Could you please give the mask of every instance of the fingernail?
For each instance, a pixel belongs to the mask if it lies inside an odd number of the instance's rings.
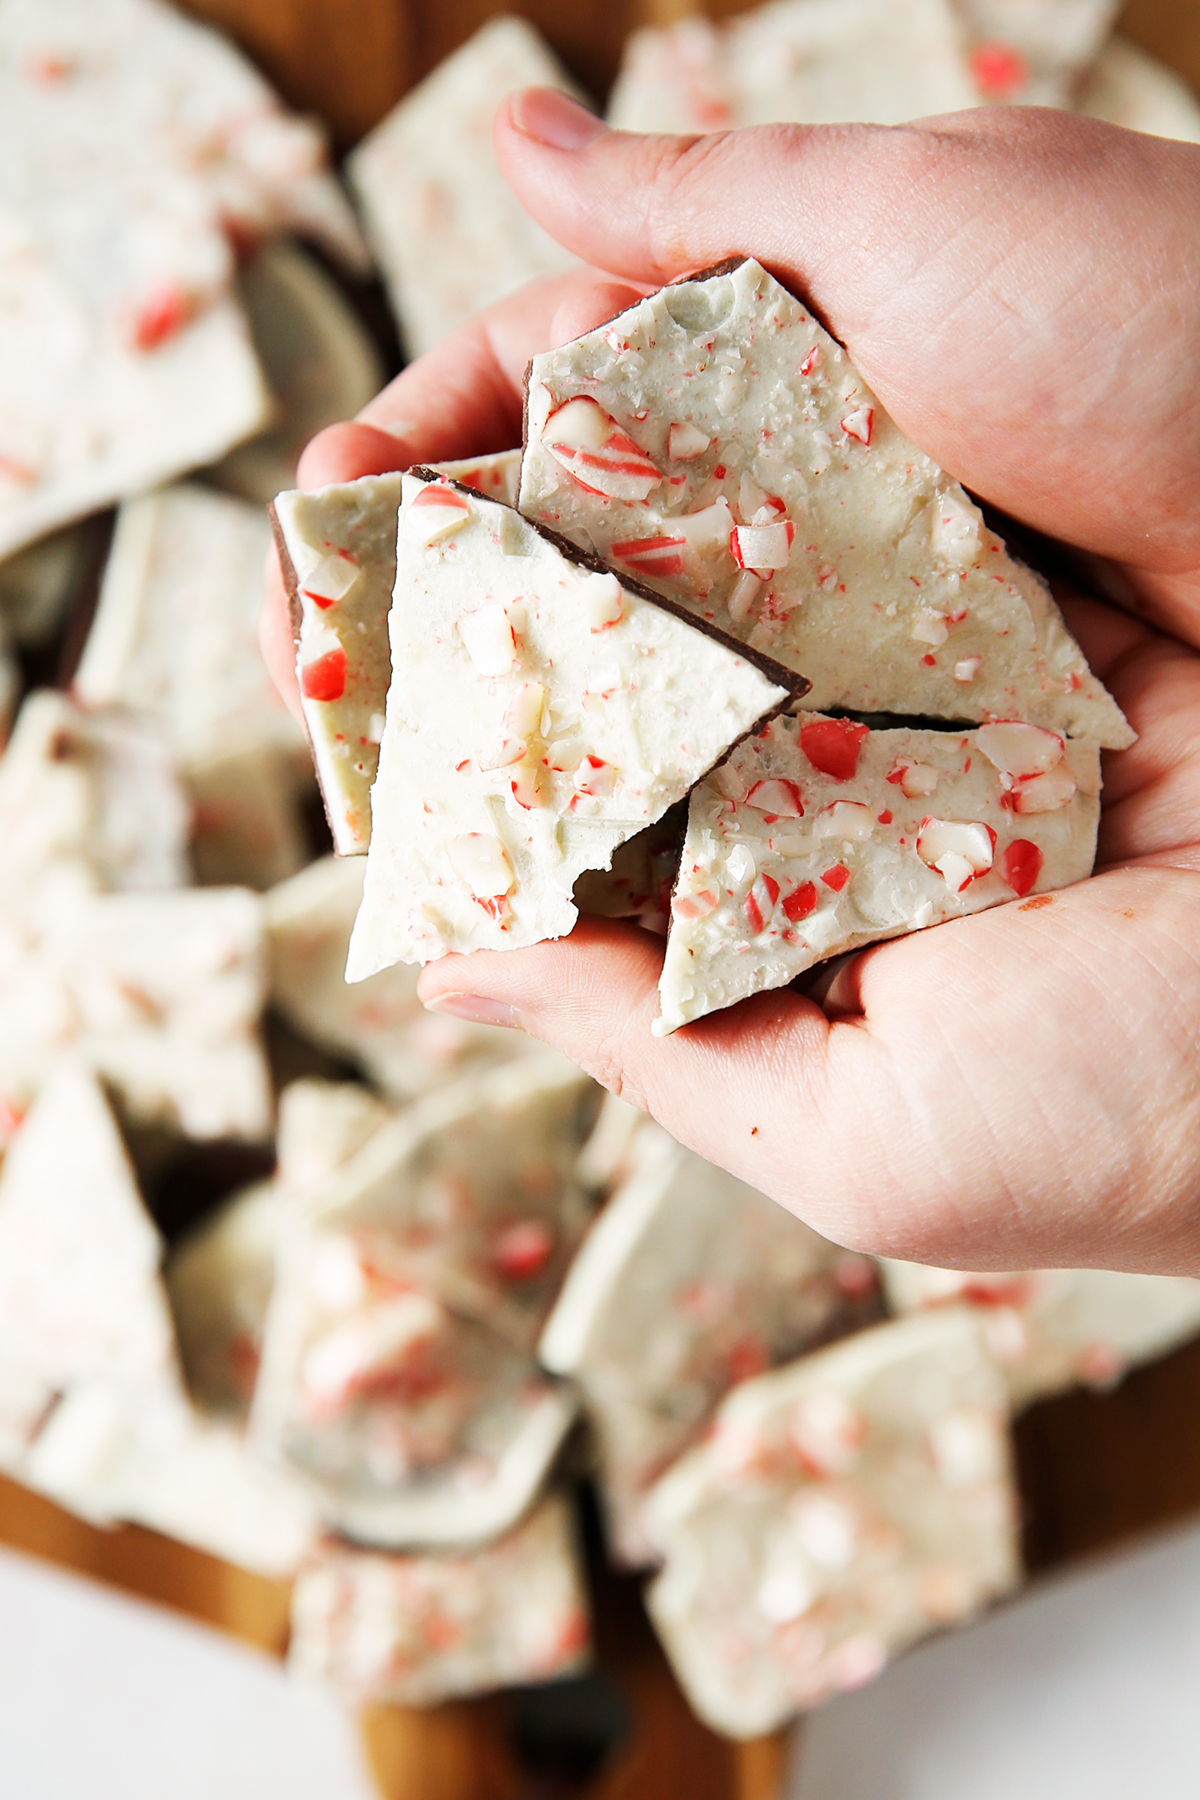
[[[449,993],[424,1002],[426,1010],[448,1015],[478,1024],[520,1029],[525,1029],[518,1010],[509,1005],[491,998],[472,994]]]
[[[580,149],[592,141],[605,130],[604,123],[563,93],[550,88],[529,88],[518,94],[512,103],[511,118],[515,127],[525,135],[551,148],[569,151]]]

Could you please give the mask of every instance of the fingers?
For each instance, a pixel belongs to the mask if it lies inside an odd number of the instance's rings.
[[[356,420],[327,427],[306,446],[298,465],[298,486],[307,491],[410,467],[415,459],[407,442],[396,434]]]
[[[566,246],[596,265],[638,281],[661,282],[738,252],[754,252],[827,321],[905,432],[973,490],[1056,537],[1139,565],[1178,571],[1200,567],[1200,408],[1187,373],[1200,353],[1200,151],[1056,112],[997,108],[897,128],[773,126],[690,139],[609,132],[562,96],[528,89],[500,109],[495,144],[505,174],[528,210]]]

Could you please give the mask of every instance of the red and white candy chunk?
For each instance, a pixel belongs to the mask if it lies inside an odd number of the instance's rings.
[[[550,453],[582,486],[607,497],[627,501],[644,501],[663,479],[655,464],[593,399],[582,397],[571,400],[550,414],[545,427],[545,444]]]

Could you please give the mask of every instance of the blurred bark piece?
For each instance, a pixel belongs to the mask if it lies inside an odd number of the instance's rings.
[[[409,50],[421,22],[417,9],[404,6],[403,0],[180,0],[183,10],[225,32],[250,57],[294,108],[319,114],[331,128],[337,149],[348,149],[395,104],[414,79]],[[462,8],[446,0],[435,9],[453,22]]]

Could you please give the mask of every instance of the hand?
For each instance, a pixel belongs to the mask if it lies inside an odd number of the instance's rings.
[[[751,250],[824,318],[904,430],[986,500],[1098,557],[1124,609],[1086,598],[1067,601],[1069,623],[1141,736],[1134,749],[1108,758],[1098,875],[1075,887],[873,948],[820,977],[808,997],[782,989],[655,1041],[650,1035],[662,945],[634,928],[583,920],[569,939],[520,952],[444,958],[422,974],[423,996],[439,1009],[513,1023],[560,1047],[602,1081],[651,1111],[674,1136],[777,1198],[840,1243],[934,1263],[992,1269],[1085,1264],[1200,1272],[1200,413],[1193,390],[1200,340],[1200,152],[1051,113],[991,110],[899,129],[775,127],[690,141],[608,134],[561,97],[533,90],[502,110],[496,145],[507,175],[529,210],[581,257],[643,286]],[[537,303],[531,292],[503,314],[504,349],[526,355],[535,322],[556,342],[623,302],[579,287]],[[405,374],[404,417],[437,418],[436,392],[419,386],[438,353]],[[324,436],[310,455],[338,452],[320,475],[358,473],[350,447]]]

